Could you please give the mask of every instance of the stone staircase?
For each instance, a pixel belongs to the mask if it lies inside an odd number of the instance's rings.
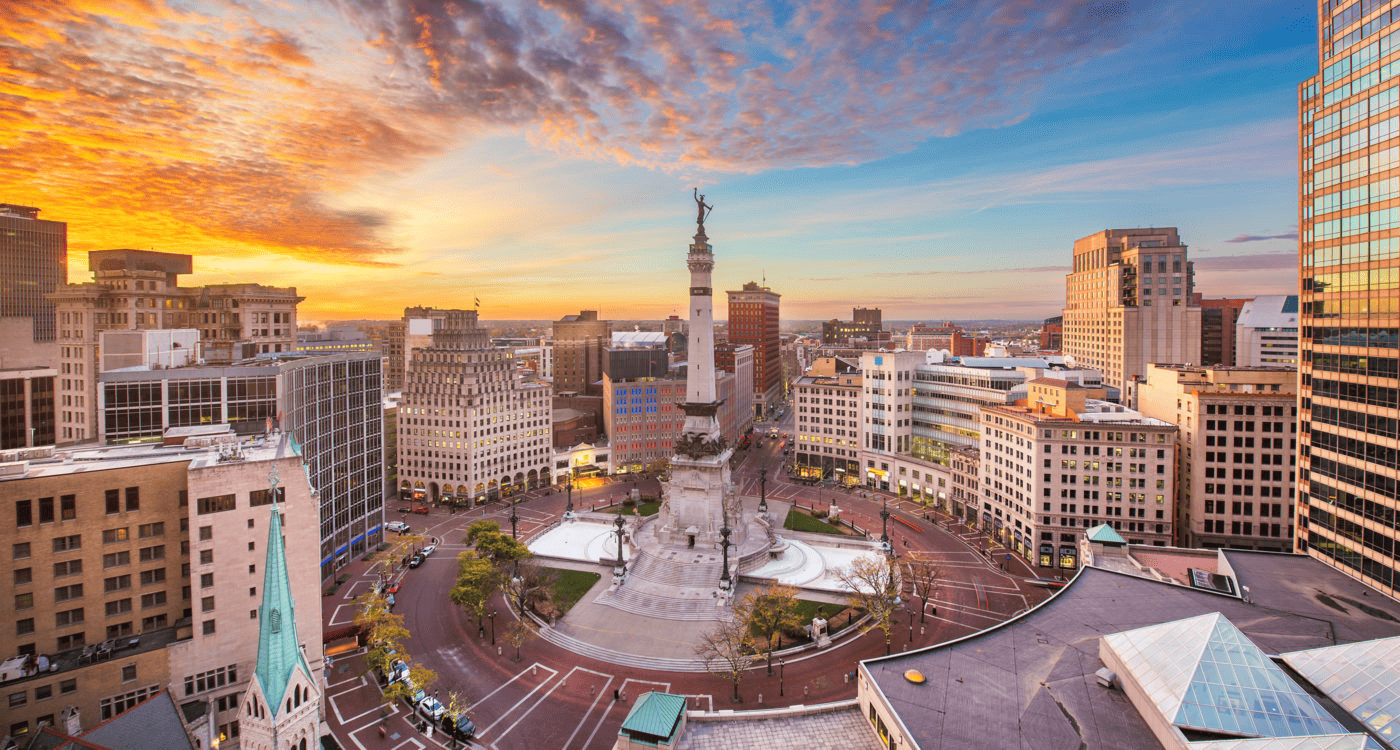
[[[662,619],[692,621],[718,620],[725,611],[715,595],[722,572],[722,557],[717,553],[681,548],[664,548],[656,553],[639,552],[629,565],[626,580],[622,587],[601,594],[594,602],[637,615]]]
[[[707,672],[704,661],[697,659],[682,659],[655,657],[619,652],[586,642],[544,624],[538,630],[543,640],[573,653],[615,665],[651,670],[677,672]]]

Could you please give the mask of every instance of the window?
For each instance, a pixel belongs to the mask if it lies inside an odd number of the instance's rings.
[[[57,627],[63,627],[78,624],[84,622],[84,611],[81,607],[75,609],[60,611],[55,613],[55,622]]]
[[[110,593],[116,591],[128,589],[131,587],[131,577],[129,574],[106,578],[104,582],[104,593]]]
[[[210,588],[214,586],[214,576],[212,572],[210,573],[205,573],[201,574],[201,588]]]
[[[166,571],[162,568],[141,571],[140,576],[140,581],[142,586],[153,585],[153,584],[162,583],[166,580]]]
[[[223,495],[197,499],[197,514],[207,514],[234,510],[236,506],[235,498],[235,494],[227,494]]]
[[[35,622],[34,618],[25,618],[16,621],[16,632],[17,636],[22,636],[34,633],[35,629]]]
[[[9,708],[14,709],[26,705],[28,701],[28,694],[26,690],[8,694],[8,704]]]
[[[34,607],[34,594],[30,592],[14,595],[14,609],[19,610],[28,609]]]
[[[109,639],[128,637],[134,633],[132,621],[125,622],[107,626],[106,631],[106,638]]]
[[[121,672],[121,678],[123,682],[129,682],[137,680],[137,670],[135,664],[123,665]]]
[[[199,557],[200,565],[213,564],[213,551],[207,549],[205,550],[200,550]]]
[[[107,514],[114,514],[120,512],[120,491],[115,489],[110,489],[105,491],[105,510]]]
[[[32,504],[31,500],[16,500],[16,527],[25,527],[33,525]]]
[[[142,595],[142,609],[148,609],[163,606],[166,602],[166,592],[161,591],[150,593]]]
[[[18,568],[13,571],[14,583],[17,586],[32,583],[32,568]]]
[[[140,538],[147,538],[164,536],[164,522],[156,522],[158,523],[144,524],[140,525],[138,528]]]
[[[56,563],[52,566],[54,571],[53,576],[57,578],[74,575],[78,575],[82,573],[82,559],[75,559]]]
[[[129,565],[130,561],[130,551],[123,551],[121,552],[105,554],[103,557],[103,564],[104,568],[110,568]]]
[[[139,558],[140,562],[149,562],[164,559],[165,555],[165,545],[156,545],[139,549]]]
[[[132,611],[132,598],[125,598],[118,600],[110,601],[105,603],[105,614],[107,617],[128,613]]]
[[[53,693],[53,685],[44,685],[35,688],[35,702],[51,698]]]
[[[131,512],[139,510],[140,506],[140,498],[139,487],[129,487],[125,489],[126,511]]]
[[[61,519],[65,521],[76,519],[76,499],[74,495],[65,495],[60,498],[61,510],[60,508]]]
[[[199,529],[199,541],[207,541],[212,540],[212,526],[201,526]]]
[[[125,527],[103,530],[103,544],[109,544],[129,541],[129,530]]]
[[[68,601],[83,597],[83,584],[79,583],[54,588],[55,602],[61,602]]]
[[[56,553],[81,549],[81,535],[71,535],[67,536],[55,537],[52,541],[53,552]]]
[[[55,519],[54,497],[47,497],[38,499],[39,517],[39,523],[53,523]]]
[[[216,625],[214,620],[207,620],[202,622],[202,634],[207,635],[213,635],[216,631]]]
[[[201,603],[202,611],[207,612],[213,611],[215,608],[215,598],[212,596],[202,597]]]
[[[12,556],[14,560],[26,559],[31,556],[31,552],[30,543],[26,542],[21,543],[15,543],[12,548],[13,552]]]

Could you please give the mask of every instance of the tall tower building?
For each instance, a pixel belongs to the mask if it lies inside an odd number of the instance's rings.
[[[1063,352],[1075,358],[1078,365],[1102,371],[1104,384],[1125,391],[1132,380],[1145,375],[1147,363],[1196,364],[1201,358],[1201,310],[1193,295],[1193,267],[1174,227],[1135,229],[1110,229],[1079,239],[1074,243],[1072,271],[1066,279],[1066,307],[1063,312]]]
[[[747,282],[739,291],[728,291],[728,343],[739,345],[750,345],[754,347],[754,405],[756,417],[762,418],[784,396],[781,359],[781,344],[779,332],[780,294],[754,282]],[[695,355],[693,350],[690,355],[693,362]],[[692,340],[694,334],[692,319]]]
[[[574,392],[582,394],[600,392],[595,386],[603,376],[602,367],[607,348],[611,345],[612,321],[600,320],[596,310],[583,310],[579,314],[566,316],[553,323],[554,389],[556,393]]]
[[[1393,60],[1400,59],[1400,30],[1390,25],[1391,9],[1381,4],[1319,1],[1319,74],[1300,84],[1300,170],[1299,495],[1297,548],[1393,596],[1400,596],[1400,470],[1400,354],[1397,349],[1397,330],[1400,326],[1400,220],[1393,202],[1400,165],[1393,133],[1400,100]]]
[[[33,319],[33,341],[52,342],[56,338],[55,307],[48,295],[67,283],[67,223],[38,219],[41,209],[0,202],[0,317],[27,317]]]

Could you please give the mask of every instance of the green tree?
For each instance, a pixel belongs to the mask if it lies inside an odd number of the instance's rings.
[[[870,614],[876,625],[885,635],[886,654],[890,653],[891,636],[894,622],[894,614],[898,606],[901,586],[898,573],[892,559],[870,554],[855,559],[850,566],[834,571],[848,590],[847,595],[850,605],[861,609]]]
[[[387,677],[392,660],[402,652],[402,642],[411,636],[403,623],[403,617],[389,611],[386,597],[370,592],[360,597],[360,608],[353,621],[365,635],[367,647],[365,662],[367,667]]]
[[[703,662],[707,671],[731,681],[733,688],[732,702],[740,703],[739,687],[744,671],[753,663],[754,657],[750,632],[745,622],[735,615],[716,623],[714,628],[702,634],[701,641],[694,650]]]
[[[507,534],[502,533],[498,522],[482,520],[472,524],[468,529],[464,542],[475,550],[476,556],[490,560],[497,566],[528,558],[531,554],[525,545]]]
[[[456,585],[450,590],[449,597],[453,603],[466,609],[477,619],[480,631],[484,630],[484,623],[490,598],[501,587],[502,579],[501,572],[489,560],[477,557],[473,552],[464,552],[459,555],[459,574]]]
[[[778,634],[785,630],[797,627],[799,623],[797,612],[798,603],[796,589],[774,583],[761,591],[747,596],[736,610],[737,616],[746,624],[751,635],[765,640],[766,669],[768,676],[773,673],[771,662]]]

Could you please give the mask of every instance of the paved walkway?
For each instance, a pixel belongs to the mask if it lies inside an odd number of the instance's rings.
[[[882,746],[857,707],[834,712],[802,716],[755,720],[711,721],[690,721],[676,750],[771,750],[779,748],[800,748],[804,750],[880,750]]]

